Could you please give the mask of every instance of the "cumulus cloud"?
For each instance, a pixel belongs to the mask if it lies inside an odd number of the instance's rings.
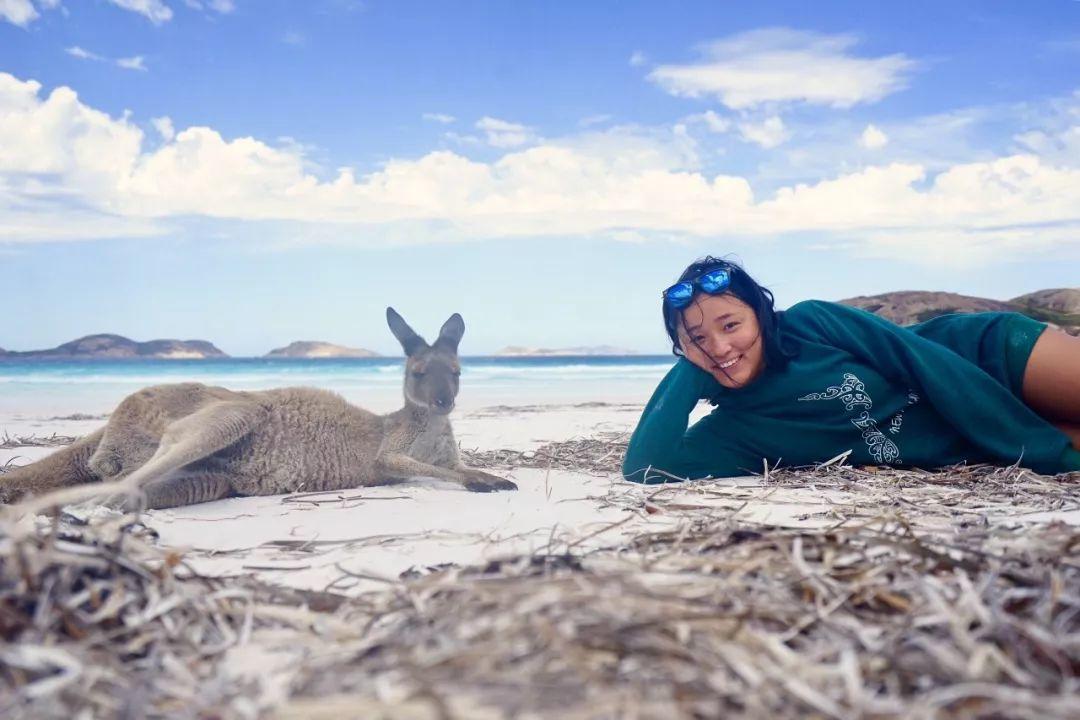
[[[41,85],[0,73],[0,239],[30,242],[115,234],[151,234],[176,217],[293,221],[312,227],[373,228],[368,237],[422,237],[429,241],[552,235],[646,239],[660,237],[775,236],[809,232],[826,233],[829,243],[865,254],[960,263],[1056,244],[1080,249],[1080,165],[1052,162],[1031,150],[977,162],[961,162],[934,174],[918,163],[890,163],[782,188],[769,197],[758,197],[746,177],[701,172],[693,141],[684,134],[624,127],[517,147],[490,161],[478,161],[452,151],[435,151],[417,158],[392,160],[362,177],[348,167],[319,178],[296,143],[274,146],[250,137],[227,138],[208,126],[177,130],[160,118],[153,122],[163,143],[149,143],[129,117],[114,118],[83,103],[72,89],[60,86],[43,97]],[[497,123],[491,132],[514,132]]]
[[[746,32],[704,45],[701,50],[701,60],[692,63],[660,65],[648,75],[649,79],[673,95],[694,98],[714,97],[727,107],[738,110],[750,109],[766,104],[805,103],[845,108],[861,103],[874,102],[905,87],[908,75],[917,64],[902,54],[894,54],[876,58],[855,56],[849,52],[858,42],[850,35],[827,35],[784,28],[770,28]]]
[[[590,127],[607,123],[612,120],[612,116],[609,114],[594,114],[581,118],[578,122],[579,127]]]
[[[88,60],[98,62],[109,62],[121,68],[130,70],[145,71],[148,69],[145,65],[143,56],[135,56],[127,58],[119,58],[112,60],[109,58],[85,49],[79,46],[73,46],[65,49],[65,53],[82,60]]]
[[[442,113],[423,113],[422,117],[425,120],[442,124],[451,124],[457,120],[454,116]]]
[[[520,146],[531,142],[536,139],[532,129],[524,125],[503,120],[496,118],[485,116],[476,123],[475,127],[484,133],[486,143],[496,148],[507,148]]]
[[[70,55],[77,58],[87,60],[102,61],[106,59],[102,56],[87,50],[79,46],[73,46],[65,49],[65,52]]]
[[[26,27],[32,22],[39,17],[39,14],[30,0],[0,0],[0,19],[21,27]]]
[[[144,56],[134,56],[127,58],[119,58],[115,61],[117,66],[126,69],[141,71],[146,71],[147,69],[144,63]]]
[[[740,137],[745,141],[756,144],[766,149],[771,149],[785,142],[790,136],[781,118],[773,115],[759,122],[743,122],[739,124]]]
[[[172,19],[173,15],[172,10],[161,0],[107,0],[112,4],[122,9],[137,13],[144,16],[156,25],[162,24]]]
[[[888,142],[888,136],[881,130],[873,124],[868,124],[862,133],[859,138],[859,145],[867,149],[878,149],[884,147]]]
[[[699,113],[688,116],[681,121],[685,124],[691,124],[702,123],[711,133],[725,133],[732,129],[732,121],[728,118],[721,116],[713,110],[709,110],[702,113]]]
[[[169,142],[173,140],[176,134],[171,118],[166,117],[152,118],[151,123],[165,142]]]

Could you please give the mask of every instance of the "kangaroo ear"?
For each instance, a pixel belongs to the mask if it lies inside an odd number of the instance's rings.
[[[387,307],[386,314],[388,326],[401,345],[407,356],[411,356],[417,351],[427,347],[426,341],[414,331],[396,311],[391,307]]]
[[[463,336],[465,329],[464,322],[460,314],[455,313],[444,323],[435,344],[450,347],[456,352],[459,343]]]

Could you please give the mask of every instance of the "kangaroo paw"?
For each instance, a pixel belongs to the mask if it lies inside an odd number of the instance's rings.
[[[469,470],[466,474],[466,478],[463,485],[467,490],[474,492],[490,492],[504,490],[517,490],[518,486],[512,482],[491,474],[476,470]]]

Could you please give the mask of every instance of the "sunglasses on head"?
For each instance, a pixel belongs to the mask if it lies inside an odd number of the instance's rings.
[[[662,294],[665,302],[674,308],[679,309],[686,307],[690,304],[697,288],[710,295],[722,294],[730,285],[731,278],[729,270],[725,266],[707,271],[690,280],[679,282],[664,290]]]

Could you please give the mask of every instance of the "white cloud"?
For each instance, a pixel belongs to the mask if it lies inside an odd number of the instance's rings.
[[[827,236],[824,244],[875,256],[957,264],[1008,257],[1029,248],[1080,248],[1080,164],[1057,163],[1030,151],[985,160],[956,163],[936,175],[917,163],[888,163],[785,187],[769,197],[757,197],[746,177],[701,172],[693,139],[677,132],[624,127],[538,143],[483,163],[450,151],[435,151],[414,159],[395,159],[363,177],[347,167],[322,178],[310,170],[303,147],[294,142],[275,147],[250,137],[226,138],[210,127],[191,127],[177,131],[159,118],[153,122],[164,143],[147,143],[142,131],[128,117],[114,118],[82,103],[70,88],[60,87],[41,98],[41,85],[0,73],[0,239],[25,242],[159,232],[172,219],[191,216],[246,221],[295,221],[311,228],[310,234],[374,238],[368,242],[443,241],[547,235],[625,238],[748,236],[771,237],[810,232]],[[496,121],[490,131],[508,133],[503,121]]]
[[[170,118],[166,116],[165,117],[153,118],[151,122],[154,128],[165,142],[171,142],[175,137],[175,130],[172,122]]]
[[[473,135],[465,135],[453,131],[449,131],[444,134],[445,138],[456,144],[464,146],[480,146],[484,144],[484,142],[480,137]]]
[[[777,116],[771,116],[760,122],[740,122],[739,127],[740,135],[744,141],[754,143],[766,149],[771,149],[789,140],[789,134],[781,118]]]
[[[184,0],[185,5],[190,8],[201,11],[207,9],[223,14],[227,14],[235,11],[236,7],[234,0]]]
[[[66,53],[76,58],[90,60],[101,61],[106,59],[102,56],[84,49],[79,46],[73,46],[65,49]]]
[[[856,57],[847,52],[856,44],[855,38],[847,35],[826,35],[783,28],[770,28],[746,32],[707,44],[703,47],[701,60],[697,63],[660,65],[647,77],[673,95],[693,98],[714,97],[731,109],[751,109],[767,103],[805,103],[847,108],[860,103],[874,102],[906,86],[906,76],[917,64],[902,54],[873,58]]]
[[[125,10],[137,13],[144,16],[157,26],[172,19],[173,14],[171,9],[161,0],[109,0],[107,1]]]
[[[0,19],[21,27],[26,27],[32,22],[39,17],[39,14],[30,0],[0,0]]]
[[[860,146],[867,149],[878,149],[883,147],[887,144],[889,139],[887,135],[876,126],[872,124],[868,124],[860,136],[858,141]]]
[[[129,58],[118,58],[115,62],[117,66],[126,69],[141,71],[146,71],[147,69],[144,63],[144,56],[134,56]]]
[[[442,124],[451,124],[456,121],[456,117],[442,113],[423,113],[422,117],[425,120]]]
[[[628,61],[630,66],[637,67],[644,66],[647,62],[647,57],[642,51],[634,51]]]
[[[281,40],[286,44],[298,47],[306,45],[307,41],[306,36],[299,32],[290,30],[284,33]]]
[[[581,118],[578,122],[579,127],[591,127],[597,125],[604,124],[610,121],[613,117],[609,114],[597,114],[591,115]]]
[[[688,124],[695,123],[702,123],[711,133],[726,133],[732,128],[732,120],[721,116],[712,110],[688,116],[681,121]]]
[[[485,139],[488,144],[494,147],[503,148],[517,147],[534,141],[536,138],[531,129],[527,126],[491,117],[485,116],[475,124],[475,127],[485,133]]]
[[[65,49],[66,53],[74,57],[84,60],[89,60],[101,62],[109,62],[121,68],[125,69],[141,71],[147,71],[143,56],[135,56],[128,58],[118,58],[114,60],[85,49],[79,46],[73,46]]]

